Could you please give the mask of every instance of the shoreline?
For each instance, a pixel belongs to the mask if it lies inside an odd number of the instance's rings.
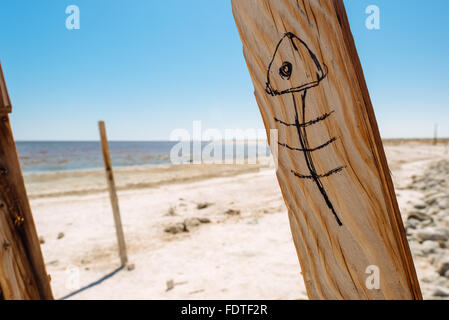
[[[171,164],[149,165],[141,165],[114,167],[114,174],[116,185],[118,191],[143,189],[150,188],[156,188],[164,185],[193,182],[218,177],[228,177],[246,173],[256,172],[264,168],[269,168],[268,157],[258,164],[216,164],[212,163],[192,164]],[[29,199],[52,198],[66,196],[80,196],[107,192],[107,186],[105,178],[105,172],[103,168],[89,169],[45,172],[29,173],[23,174]]]
[[[395,146],[403,144],[429,145],[433,145],[434,140],[431,138],[411,138],[409,139],[395,138],[393,139],[382,139],[384,146]],[[32,171],[34,170],[27,171],[23,171],[24,175],[42,174],[49,173],[81,172],[86,171],[94,171],[103,169],[102,165],[94,167],[76,168],[53,170]],[[150,163],[113,165],[114,169],[137,167],[159,167],[176,165],[180,164],[173,164],[168,160],[162,160],[158,163]],[[449,147],[449,138],[438,138],[438,145]],[[256,141],[236,141],[237,144],[242,143],[248,144],[250,145],[259,143]],[[270,156],[259,156],[255,158],[264,161],[270,158]],[[64,141],[17,141],[20,142],[62,142],[66,142]],[[203,161],[197,165],[212,164],[211,162]],[[242,159],[245,161],[254,160],[254,157]],[[112,142],[135,142],[133,141],[109,141]],[[68,143],[73,142],[85,142],[83,141],[67,141]],[[180,165],[189,164],[193,163],[185,162]],[[87,142],[97,142],[95,141],[84,141]],[[149,141],[150,142],[159,142],[160,141]],[[230,159],[225,159],[222,161],[226,161]]]

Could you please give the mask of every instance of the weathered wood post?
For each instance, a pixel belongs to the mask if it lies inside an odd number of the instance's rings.
[[[19,161],[8,115],[11,111],[11,104],[0,64],[0,299],[54,299],[49,282],[49,277],[46,270],[26,191]]]
[[[120,258],[122,267],[126,265],[128,261],[126,249],[126,245],[122,225],[117,194],[115,184],[112,168],[107,138],[105,125],[104,121],[98,121],[101,140],[102,152],[103,156],[106,174],[106,178],[108,186],[110,198],[116,230]]]
[[[438,143],[438,125],[437,122],[434,126],[434,134],[433,145],[437,145]]]
[[[279,141],[270,148],[279,148],[279,165],[277,175],[289,213],[291,228],[308,294],[311,299],[421,299],[421,293],[403,225],[373,109],[342,0],[232,0],[233,12],[243,45],[244,54],[255,89],[255,95],[269,136],[271,130],[278,130]]]

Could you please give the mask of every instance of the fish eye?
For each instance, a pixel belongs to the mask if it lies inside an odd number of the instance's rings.
[[[287,61],[285,61],[280,68],[279,71],[280,76],[284,79],[289,80],[291,76],[293,67],[291,63]]]

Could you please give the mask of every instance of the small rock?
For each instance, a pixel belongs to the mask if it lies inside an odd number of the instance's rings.
[[[421,222],[417,219],[413,218],[409,218],[406,222],[405,225],[408,230],[408,228],[415,229],[416,229],[420,223]]]
[[[433,205],[437,203],[438,199],[445,196],[445,194],[439,193],[434,194],[430,196],[428,196],[425,200],[425,202],[429,205]]]
[[[434,207],[430,208],[427,212],[428,215],[431,216],[438,214],[441,211],[437,208]]]
[[[415,209],[422,210],[427,208],[427,204],[423,202],[418,202],[420,203],[416,203],[414,206]]]
[[[449,212],[449,206],[445,207],[438,207],[440,208],[436,207],[440,210],[436,213],[436,216],[440,219],[444,218],[444,217],[448,216]]]
[[[439,243],[434,241],[426,240],[421,245],[421,249],[424,254],[426,254],[435,253],[435,252],[439,247]]]
[[[439,199],[438,202],[438,206],[441,210],[448,209],[449,207],[449,199],[447,198],[442,198],[444,199]]]
[[[425,212],[414,210],[409,213],[407,217],[408,221],[410,219],[415,219],[419,221],[422,221],[430,219],[433,219],[424,213]]]
[[[225,214],[234,216],[235,215],[240,215],[241,211],[240,210],[228,209],[225,213]]]
[[[128,272],[129,271],[133,271],[135,268],[135,264],[128,264],[127,267]]]
[[[435,279],[432,277],[425,277],[420,280],[424,283],[428,283],[429,284],[433,282],[434,282]]]
[[[449,257],[444,257],[443,259],[439,261],[438,265],[437,270],[440,275],[442,275],[446,276],[446,274],[449,270]]]
[[[175,234],[184,232],[188,232],[188,231],[184,223],[177,223],[173,225],[168,226],[163,230],[167,233]]]
[[[166,284],[166,291],[169,291],[173,289],[175,284],[174,285],[174,281],[171,279],[167,281]]]
[[[59,232],[61,233],[58,233],[57,239],[61,239],[64,238],[65,234],[63,232]]]
[[[427,227],[417,231],[417,237],[423,241],[429,240],[434,241],[447,241],[449,238],[449,232],[444,228],[439,228]]]
[[[442,223],[445,227],[449,227],[449,216],[445,217],[444,217],[441,222],[442,222]]]
[[[406,231],[407,233],[407,237],[408,241],[418,241],[417,236],[416,238],[416,234],[417,230],[415,229],[409,228],[408,227]]]
[[[422,249],[421,250],[421,246],[418,242],[414,241],[411,241],[410,244],[410,248],[412,252],[413,255],[418,256],[422,256],[424,255]]]
[[[40,236],[39,239],[40,244],[45,244],[45,240],[43,236]]]
[[[206,291],[204,289],[200,289],[198,290],[194,290],[196,291],[189,292],[189,295],[191,295],[203,292]]]
[[[204,209],[212,205],[212,203],[204,202],[205,203],[201,203],[197,204],[197,209],[200,210]]]
[[[424,183],[418,183],[416,184],[415,185],[415,189],[422,190],[420,191],[425,191],[430,187]]]
[[[420,226],[421,228],[428,227],[428,226],[435,227],[436,225],[433,219],[429,219],[429,220],[422,221]]]
[[[439,244],[440,248],[444,249],[448,249],[449,248],[448,245],[449,247],[449,242],[441,241],[439,241]]]
[[[424,196],[427,200],[429,197],[432,197],[436,195],[437,194],[439,193],[436,191],[430,191],[425,193],[424,192]]]
[[[195,218],[188,218],[184,220],[184,222],[171,225],[167,226],[164,230],[165,232],[175,234],[185,232],[189,232],[189,229],[196,227],[197,227],[201,224],[206,223],[211,223],[210,219],[206,218],[199,218],[193,217]]]
[[[176,207],[172,206],[173,207],[170,207],[166,215],[169,216],[175,216],[177,215],[176,211]]]
[[[250,225],[254,225],[258,224],[258,219],[253,219],[249,221],[246,223]]]
[[[197,218],[189,218],[184,221],[185,228],[186,226],[187,230],[189,227],[195,227],[200,225],[201,223],[201,221]]]
[[[211,220],[208,218],[198,218],[198,219],[201,223],[206,224],[211,223]]]
[[[438,297],[449,297],[449,289],[441,286],[437,286],[434,290],[432,294],[433,296]]]

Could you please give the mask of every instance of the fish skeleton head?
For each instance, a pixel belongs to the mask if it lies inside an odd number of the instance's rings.
[[[267,75],[266,92],[273,96],[296,92],[301,92],[318,85],[326,77],[326,73],[320,63],[316,56],[309,48],[305,42],[292,33],[286,33],[278,44],[268,68]]]

